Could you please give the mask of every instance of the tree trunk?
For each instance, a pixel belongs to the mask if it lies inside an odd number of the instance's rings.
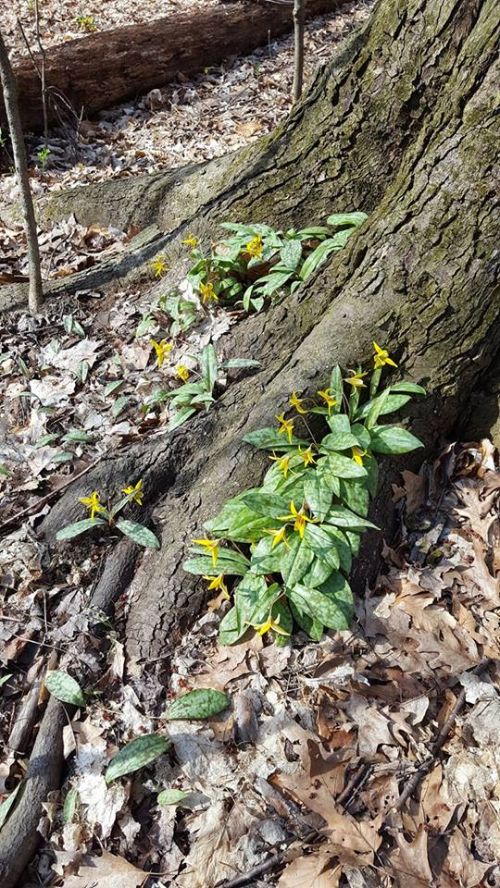
[[[116,554],[100,581],[103,596],[116,584],[129,585],[128,653],[137,659],[161,656],[178,639],[180,630],[200,612],[206,596],[201,584],[181,570],[186,545],[227,498],[260,481],[266,460],[240,441],[246,432],[272,423],[293,389],[310,392],[321,386],[336,361],[349,368],[367,355],[373,338],[395,351],[402,371],[429,388],[429,397],[413,409],[412,426],[430,448],[453,429],[469,408],[471,393],[482,386],[500,351],[500,295],[496,281],[498,258],[492,170],[495,159],[495,68],[500,12],[494,0],[435,3],[429,0],[382,0],[367,27],[317,81],[278,134],[235,156],[199,169],[144,179],[127,203],[126,183],[82,192],[75,206],[87,195],[87,204],[102,222],[105,194],[112,197],[106,212],[120,211],[144,222],[137,196],[141,193],[153,218],[166,228],[156,244],[168,243],[171,256],[186,227],[208,236],[220,220],[268,221],[277,225],[321,223],[328,211],[362,209],[370,211],[370,218],[340,253],[296,294],[239,324],[231,338],[231,354],[258,357],[263,367],[253,378],[234,383],[209,413],[164,438],[108,458],[55,506],[42,527],[49,539],[61,524],[74,520],[76,497],[101,486],[113,489],[135,477],[143,477],[147,500],[158,503],[155,518],[162,540],[162,550],[141,555],[136,570]],[[375,521],[387,528],[390,518],[386,485],[375,505]],[[361,559],[357,569],[366,580],[366,562]]]
[[[34,52],[34,59],[40,69],[39,76],[31,58],[26,57],[16,63],[15,70],[22,102],[21,115],[25,130],[40,130],[44,125],[44,111],[40,78],[43,71],[48,104],[48,120],[51,124],[68,121],[68,102],[74,113],[69,119],[74,124],[82,113],[86,116],[174,80],[179,74],[193,75],[210,66],[218,65],[230,55],[243,55],[291,30],[293,26],[290,4],[284,3],[236,2],[185,13],[176,12],[154,21],[112,29],[51,47],[45,52],[45,58],[38,52]],[[307,0],[305,12],[310,17],[330,12],[345,4],[346,0]],[[0,105],[0,125],[4,111]]]
[[[2,85],[7,120],[11,141],[18,186],[20,193],[27,247],[29,270],[29,292],[28,297],[29,307],[32,313],[37,313],[40,307],[43,295],[39,249],[35,216],[28,175],[26,154],[25,150],[16,83],[9,60],[9,55],[1,33],[0,34],[0,81]]]
[[[292,90],[294,102],[298,101],[302,95],[303,81],[304,57],[304,33],[305,15],[304,0],[294,0],[293,16],[294,24],[294,63],[293,86]]]

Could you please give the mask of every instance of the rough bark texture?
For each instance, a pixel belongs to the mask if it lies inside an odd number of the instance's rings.
[[[314,390],[324,383],[334,362],[350,367],[369,352],[372,338],[391,344],[403,372],[429,387],[430,397],[413,409],[413,429],[432,447],[456,426],[467,407],[467,397],[495,365],[499,355],[500,305],[493,169],[496,153],[494,122],[498,99],[495,83],[500,12],[494,0],[434,3],[427,0],[386,0],[379,4],[368,26],[329,70],[321,74],[307,97],[277,135],[227,161],[169,176],[172,189],[165,193],[165,177],[151,177],[148,186],[155,217],[167,231],[157,241],[173,245],[186,224],[199,234],[210,233],[220,218],[305,224],[319,221],[331,210],[369,209],[371,217],[343,252],[292,297],[241,323],[233,335],[232,353],[260,358],[262,369],[251,379],[233,383],[209,414],[157,442],[108,457],[86,481],[85,488],[116,486],[136,475],[144,478],[147,499],[160,501],[155,520],[162,537],[162,550],[143,554],[129,590],[131,606],[127,628],[129,654],[141,658],[163,655],[204,603],[203,585],[184,573],[181,565],[189,540],[229,497],[259,481],[266,460],[240,441],[245,432],[270,424],[292,390]],[[49,538],[62,523],[74,518],[74,502],[84,492],[75,486],[43,523]],[[374,519],[387,526],[387,499],[379,498]],[[125,572],[115,564],[108,580],[120,582]],[[134,198],[123,211],[142,219]],[[120,182],[111,188],[113,199],[127,196]],[[361,559],[358,575],[366,579],[366,564]]]
[[[54,124],[67,117],[67,105],[58,99],[62,95],[73,107],[76,119],[82,112],[86,116],[175,79],[179,73],[187,75],[197,73],[208,66],[217,65],[228,56],[245,54],[292,29],[293,25],[291,7],[286,4],[238,2],[185,13],[176,12],[161,19],[135,25],[126,26],[98,33],[49,48],[45,54],[45,80],[48,99],[48,120]],[[44,121],[40,78],[32,60],[27,57],[16,63],[15,69],[22,101],[23,128],[30,130],[42,129]],[[347,0],[307,0],[306,13],[309,17],[333,11]],[[34,52],[35,62],[41,67],[41,55]],[[0,123],[4,111],[0,107]]]

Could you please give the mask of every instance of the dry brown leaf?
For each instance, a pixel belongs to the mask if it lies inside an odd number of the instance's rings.
[[[343,869],[339,865],[329,868],[333,859],[332,854],[327,852],[318,851],[307,856],[303,855],[288,865],[282,874],[278,882],[278,888],[309,888],[338,888]]]
[[[428,836],[425,828],[422,824],[418,830],[415,838],[408,843],[401,832],[396,832],[394,837],[398,848],[390,857],[390,865],[398,886],[405,888],[428,888],[433,884],[433,877],[428,858]]]
[[[123,858],[104,851],[100,857],[85,858],[83,864],[79,868],[78,875],[71,875],[63,881],[63,888],[113,888],[138,888],[145,880],[148,874],[129,863]]]

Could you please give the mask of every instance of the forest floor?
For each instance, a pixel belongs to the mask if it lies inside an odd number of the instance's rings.
[[[178,386],[178,365],[196,375],[200,350],[211,341],[224,359],[224,336],[244,313],[219,307],[201,314],[189,332],[172,336],[171,320],[158,302],[170,279],[151,270],[146,286],[109,297],[99,291],[51,301],[37,319],[16,311],[3,321],[0,343],[0,480],[2,544],[0,554],[0,738],[0,827],[25,771],[31,741],[11,750],[22,720],[21,701],[39,695],[40,713],[48,693],[39,687],[46,666],[70,671],[74,661],[96,677],[88,702],[65,729],[66,778],[62,791],[49,800],[40,830],[48,837],[24,886],[190,888],[251,884],[296,888],[429,888],[494,888],[500,884],[499,625],[500,524],[498,455],[488,441],[448,445],[416,474],[406,470],[401,457],[402,482],[392,490],[400,518],[396,537],[385,544],[379,577],[358,603],[352,630],[328,634],[314,645],[298,632],[291,647],[279,648],[257,634],[230,648],[217,644],[217,628],[228,604],[215,599],[168,661],[141,664],[125,656],[126,594],[118,604],[114,625],[97,633],[87,603],[113,540],[61,545],[50,551],[34,532],[60,491],[109,452],[150,436],[165,434],[169,415],[164,405],[145,406],[157,388]],[[45,169],[37,158],[42,142],[30,141],[35,193],[206,160],[248,143],[271,129],[289,112],[293,45],[289,37],[249,56],[164,88],[84,122],[73,143],[53,132]],[[123,248],[129,233],[82,226],[72,217],[40,231],[45,277],[63,277]],[[44,4],[46,43],[76,36],[75,18],[90,14],[99,28],[158,16],[187,3],[106,3],[68,2],[68,19]],[[341,13],[309,24],[306,53],[308,77],[355,25],[367,19],[370,3],[355,2]],[[125,743],[153,730],[170,736],[173,747],[146,768],[108,784],[103,777],[108,761]],[[25,276],[24,235],[9,213],[15,182],[8,173],[0,181],[0,281]],[[165,720],[165,706],[184,691],[209,687],[227,692],[232,708],[205,722]],[[166,337],[175,345],[160,368],[150,340]],[[8,11],[7,37],[14,37],[14,14],[26,15],[27,4],[18,1]],[[412,778],[418,786],[412,798],[400,807],[400,792]],[[220,375],[221,390],[231,383],[231,372]]]

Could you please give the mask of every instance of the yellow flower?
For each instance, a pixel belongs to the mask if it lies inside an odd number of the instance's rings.
[[[268,618],[264,623],[260,624],[253,625],[253,628],[257,631],[259,635],[263,635],[271,630],[275,631],[278,635],[288,636],[291,634],[284,629],[284,628],[280,626],[280,618],[279,614],[275,621],[272,617],[271,613]]]
[[[122,493],[126,495],[131,497],[133,502],[137,503],[139,505],[143,505],[143,499],[144,493],[142,487],[142,478],[133,486],[131,485],[127,487],[122,489]]]
[[[315,464],[315,460],[313,454],[311,446],[304,450],[303,451],[299,445],[298,451],[303,460],[305,466],[307,467],[308,465]]]
[[[263,241],[261,235],[256,235],[247,243],[245,249],[248,254],[253,258],[260,258],[263,253]]]
[[[273,536],[271,550],[273,549],[283,541],[288,548],[288,544],[286,540],[286,525],[279,530],[271,529],[265,529],[265,532]]]
[[[168,271],[168,265],[164,256],[159,256],[154,259],[150,262],[150,267],[155,277],[160,278]]]
[[[298,397],[296,391],[293,391],[291,396],[289,400],[289,405],[294,408],[298,413],[303,415],[308,412],[303,408],[302,403],[303,405],[303,399]]]
[[[156,358],[157,366],[161,367],[164,362],[166,357],[170,352],[173,348],[173,344],[164,339],[159,342],[151,338],[150,343],[151,347],[153,348],[156,354]]]
[[[289,471],[290,455],[285,455],[280,457],[274,454],[268,458],[272,459],[270,460],[277,462],[279,470],[282,472],[284,478],[286,479]]]
[[[302,510],[298,511],[295,506],[293,500],[290,504],[290,514],[283,516],[278,516],[278,520],[289,522],[294,521],[293,529],[298,532],[301,539],[303,539],[307,522],[308,523],[317,523],[318,519],[310,518],[304,514]]]
[[[180,364],[175,367],[176,374],[178,378],[185,382],[189,379],[190,373],[189,369],[184,365]]]
[[[353,389],[366,387],[363,381],[363,377],[367,375],[367,372],[362,373],[359,371],[357,372],[351,371],[351,376],[343,380],[354,388]]]
[[[221,590],[225,599],[230,599],[229,593],[222,574],[216,576],[204,575],[203,578],[209,582],[208,589],[209,591],[214,590]]]
[[[397,364],[390,358],[387,350],[383,349],[374,341],[373,345],[375,352],[373,356],[374,360],[374,365],[375,369],[381,368],[385,365],[389,365],[397,368]]]
[[[79,502],[80,502],[88,508],[90,513],[90,518],[93,519],[97,513],[106,511],[105,507],[100,503],[100,495],[98,491],[93,491],[88,497],[79,498]]]
[[[201,300],[203,304],[211,302],[218,302],[218,297],[215,291],[213,283],[210,282],[206,284],[200,282],[199,288],[201,296]]]
[[[293,435],[294,421],[292,420],[285,419],[284,415],[280,414],[275,417],[280,424],[278,431],[279,434],[286,434],[288,438],[288,442],[291,443]]]
[[[219,548],[220,540],[217,539],[213,540],[204,538],[202,539],[194,539],[191,541],[195,544],[200,546],[205,549],[212,559],[213,566],[215,567],[217,563],[219,552]]]
[[[323,390],[318,390],[317,393],[320,397],[326,404],[328,408],[328,414],[330,415],[332,409],[337,403],[336,399],[332,396],[330,388]]]
[[[352,449],[352,457],[358,465],[363,466],[363,458],[367,453],[367,451],[355,446]]]
[[[199,242],[198,238],[192,233],[188,233],[187,237],[181,241],[182,244],[188,246],[191,250],[197,247]]]

